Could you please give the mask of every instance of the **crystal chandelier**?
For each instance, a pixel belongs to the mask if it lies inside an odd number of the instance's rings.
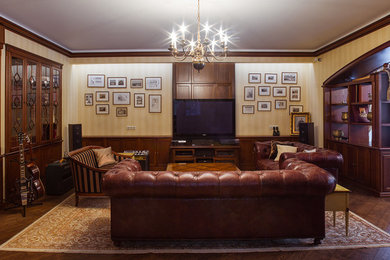
[[[227,57],[228,48],[227,45],[229,39],[226,33],[221,27],[219,31],[212,30],[212,28],[207,24],[204,25],[204,40],[201,39],[200,10],[200,0],[198,0],[197,29],[197,38],[195,42],[192,37],[191,40],[186,39],[186,27],[183,23],[179,30],[180,32],[179,38],[175,31],[172,31],[171,36],[171,43],[168,49],[175,58],[182,61],[186,59],[187,57],[191,57],[194,68],[199,72],[205,67],[205,62],[209,62],[214,59],[215,60],[221,60]],[[214,31],[214,35],[210,36],[209,35]],[[178,50],[177,45],[179,45],[180,50]]]

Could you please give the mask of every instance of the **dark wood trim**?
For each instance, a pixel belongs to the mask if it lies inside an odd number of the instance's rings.
[[[41,63],[54,66],[60,68],[58,69],[62,69],[63,65],[64,64],[59,63],[49,59],[43,57],[24,50],[17,47],[13,46],[9,44],[5,44],[6,48],[6,51],[12,52],[12,54],[17,54],[15,55],[23,56],[29,59],[34,60]]]
[[[0,16],[0,26],[38,43],[71,58],[106,57],[168,57],[172,55],[167,51],[149,52],[72,52],[27,30],[20,26]],[[363,28],[344,37],[315,51],[303,52],[263,52],[259,51],[249,52],[239,51],[235,52],[233,51],[228,53],[228,57],[315,57],[330,51],[352,41],[384,27],[390,24],[390,15],[389,15],[368,25]],[[1,40],[0,42],[0,48],[1,46]]]
[[[382,28],[390,24],[390,15],[389,15],[385,17],[368,25],[362,28],[357,31],[350,34],[332,43],[327,45],[320,49],[314,52],[313,51],[314,56],[318,56],[350,42]]]
[[[0,25],[2,25],[7,29],[20,35],[40,44],[48,48],[58,52],[66,56],[71,57],[71,52],[56,44],[43,38],[43,37],[39,36],[36,34],[2,17],[0,17]]]
[[[5,31],[4,26],[0,24],[0,50],[2,49],[5,42]]]
[[[64,142],[63,141],[62,139],[53,142],[37,145],[32,147],[31,149],[34,150],[49,146]],[[17,154],[19,154],[20,151],[19,150],[15,151],[6,153],[0,155],[0,159],[3,158]],[[29,147],[24,149],[24,152],[28,152],[29,148]]]
[[[323,85],[336,85],[340,83],[349,82],[345,79],[348,73],[356,73],[353,75],[356,79],[366,75],[371,72],[385,63],[389,61],[389,54],[385,55],[382,55],[381,51],[388,52],[390,53],[390,51],[385,49],[390,47],[390,40],[373,49],[354,60],[339,70],[331,76],[326,80],[324,81]],[[358,74],[357,70],[361,73]]]

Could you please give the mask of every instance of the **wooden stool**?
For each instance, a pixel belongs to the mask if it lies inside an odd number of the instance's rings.
[[[336,219],[336,211],[344,211],[345,213],[345,220],[346,236],[348,236],[349,214],[349,194],[351,191],[345,188],[338,184],[337,184],[335,189],[333,193],[328,194],[325,199],[325,210],[328,211],[333,211],[333,223],[335,227]]]

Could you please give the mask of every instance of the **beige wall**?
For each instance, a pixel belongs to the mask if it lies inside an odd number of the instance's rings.
[[[172,135],[172,64],[165,64],[161,63],[149,64],[142,63],[134,64],[118,64],[76,64],[72,65],[72,81],[70,89],[72,98],[69,102],[71,107],[69,113],[74,113],[68,123],[82,123],[82,132],[84,136],[170,136]],[[142,78],[145,86],[145,77],[162,77],[162,90],[155,90],[135,89],[129,87],[131,78]],[[105,88],[87,88],[87,74],[104,74],[106,77],[106,84]],[[149,94],[162,94],[162,113],[149,113]],[[113,105],[112,96],[113,92],[131,92],[131,101],[130,105]],[[127,89],[115,89],[107,88],[107,77],[127,77]],[[134,93],[145,93],[145,108],[134,108]],[[109,104],[110,108],[110,115],[95,115],[95,104]],[[96,102],[96,91],[109,91],[109,102]],[[84,106],[84,93],[93,93],[94,99],[94,106]],[[116,107],[128,107],[128,117],[116,117]],[[136,130],[128,130],[126,126],[135,126]]]
[[[309,105],[308,109],[312,112],[312,117],[315,122],[318,122],[318,127],[316,127],[316,138],[319,144],[323,145],[323,94],[321,86],[322,86],[323,82],[339,70],[352,61],[378,46],[390,40],[390,25],[383,28],[358,39],[335,49],[320,56],[322,62],[314,62],[314,73],[313,75],[315,83],[315,87],[311,89]]]
[[[310,89],[314,87],[314,83],[312,80],[313,68],[312,63],[236,63],[235,69],[236,81],[236,136],[249,136],[272,135],[272,129],[269,125],[278,125],[281,135],[290,135],[290,126],[289,105],[303,105],[303,111],[308,112],[307,99]],[[298,72],[298,83],[291,85],[281,84],[281,76],[282,72]],[[301,102],[289,102],[289,86],[301,86]],[[255,86],[255,101],[244,101],[244,86]],[[257,111],[257,101],[271,101],[271,112],[263,112]],[[287,97],[273,97],[272,92],[272,87],[285,86],[286,88]],[[276,84],[264,84],[264,73],[277,73],[278,77]],[[261,73],[261,84],[248,84],[248,73]],[[258,86],[271,86],[271,92],[271,96],[258,96]],[[287,100],[287,110],[275,110],[275,100]],[[255,105],[255,114],[242,114],[242,105]]]

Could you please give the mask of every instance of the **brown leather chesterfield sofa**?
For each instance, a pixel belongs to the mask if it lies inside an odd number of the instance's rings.
[[[333,191],[336,183],[335,178],[326,171],[313,164],[294,158],[283,161],[282,170],[266,171],[202,172],[132,171],[138,162],[128,159],[120,162],[104,175],[102,181],[103,192],[111,198],[111,237],[116,245],[125,240],[186,239],[248,239],[271,238],[314,238],[314,243],[319,243],[325,237],[325,214],[324,205],[325,195]]]
[[[327,149],[317,147],[305,144],[298,142],[278,142],[281,144],[288,144],[297,147],[297,153],[283,153],[280,157],[279,161],[274,161],[273,159],[269,159],[271,150],[271,141],[266,141],[262,142],[254,142],[255,165],[257,170],[273,170],[282,169],[281,167],[285,160],[292,158],[297,158],[304,161],[312,163],[328,171],[338,180],[338,174],[342,167],[343,163],[343,156],[339,152]],[[304,152],[304,150],[312,150],[316,148],[316,152],[310,153]]]

